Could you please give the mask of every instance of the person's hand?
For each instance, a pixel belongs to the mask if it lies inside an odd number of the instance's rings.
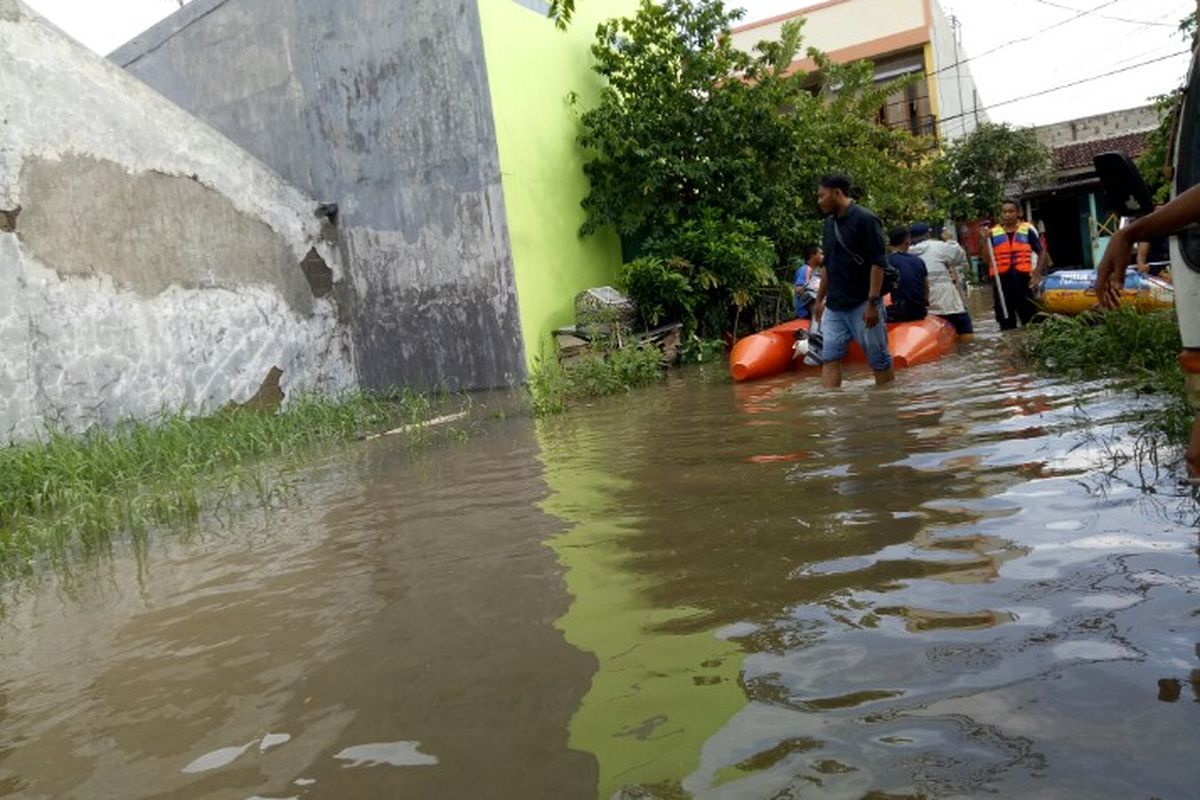
[[[1142,274],[1148,274],[1149,270],[1149,263],[1139,261],[1136,265],[1137,271]]]
[[[874,302],[868,301],[867,305],[863,313],[863,322],[868,329],[873,327],[879,323],[880,317],[878,304]]]
[[[1032,274],[1029,282],[1029,286],[1031,290],[1036,290],[1042,281],[1041,275],[1035,273]]]
[[[1125,270],[1125,263],[1121,258],[1128,259],[1129,247],[1123,232],[1119,230],[1109,241],[1097,270],[1096,290],[1101,308],[1116,308],[1120,303],[1121,292],[1124,286]]]
[[[794,286],[795,295],[799,296],[803,294],[805,288],[802,284],[798,284]]]
[[[812,317],[814,321],[819,324],[822,319],[825,306],[824,301],[819,300],[815,304],[812,311]]]

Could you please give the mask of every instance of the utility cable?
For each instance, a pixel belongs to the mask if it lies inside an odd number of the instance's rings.
[[[1104,19],[1131,24],[1147,26],[1158,26],[1174,28],[1178,27],[1178,22],[1167,22],[1144,20],[1138,20],[1100,14],[1098,17]],[[1082,10],[1073,7],[1054,2],[1051,0],[1031,0],[1035,2],[1051,7],[1074,12],[1078,12]]]
[[[1109,0],[1095,8],[1082,11],[1060,22],[1055,24],[1054,28],[1045,28],[1034,33],[1011,40],[974,56],[960,59],[951,64],[929,73],[931,75],[936,75],[949,70],[958,68],[965,64],[992,54],[1015,44],[1022,43],[1083,17],[1090,15],[1114,4],[1120,0]]]
[[[1079,85],[1126,72],[1152,64],[1185,55],[1190,55],[1192,51],[1184,50],[1138,63],[1133,65],[1073,81],[1035,92],[1027,93],[1017,97],[984,106],[962,113],[941,118],[938,123],[947,122],[974,115],[976,113],[990,110],[1028,99],[1056,92]]]

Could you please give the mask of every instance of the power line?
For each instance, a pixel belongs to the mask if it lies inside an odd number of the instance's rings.
[[[978,111],[985,111],[1058,91],[1118,74],[1183,55],[1190,55],[1191,51],[1185,50],[1145,61],[1126,67],[1070,82],[1036,92],[1029,93],[966,112],[941,118],[938,123],[948,122],[972,115]]]
[[[1046,28],[1031,34],[1011,40],[977,55],[958,60],[952,64],[945,66],[929,74],[936,75],[946,71],[960,67],[964,64],[984,57],[1016,44],[1028,41],[1052,29]],[[1082,11],[1056,24],[1056,28],[1099,11],[1114,4],[1120,0],[1109,0],[1095,8]]]
[[[1144,20],[1137,20],[1107,15],[1098,15],[1100,18],[1115,21],[1146,26],[1158,26],[1174,28],[1178,26],[1178,22],[1173,23]],[[1064,10],[1076,12],[1081,11],[1079,9],[1047,0],[1032,0],[1035,2],[1048,6]]]
[[[1136,27],[1122,29],[1118,27],[1112,31],[1120,37],[1110,43],[1101,44],[1097,42],[1092,43],[1092,51],[1098,53],[1127,51],[1135,38],[1141,35],[1153,34],[1159,43],[1157,47],[1139,52],[1135,54],[1107,64],[1112,69],[1164,52],[1163,29],[1152,27],[1157,25],[1174,26],[1151,21],[1137,21],[1129,20],[1130,24],[1136,24]],[[1195,8],[1195,0],[1190,0],[1181,6],[1174,6],[1158,15],[1158,19],[1178,19],[1188,7]],[[1085,76],[1090,65],[1085,65],[1083,70],[1071,69],[1064,74],[1058,74],[1060,80],[1068,81]],[[1077,9],[1047,0],[1029,0],[1073,11]],[[1100,13],[1098,17],[1123,21],[1123,18],[1111,17]],[[1166,46],[1179,46],[1173,43]]]

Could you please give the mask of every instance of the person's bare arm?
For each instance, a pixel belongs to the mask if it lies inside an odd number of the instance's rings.
[[[884,268],[877,264],[872,264],[870,274],[869,297],[877,297],[881,296],[884,274]],[[866,328],[873,328],[879,321],[879,308],[876,302],[868,302],[863,313],[863,320]]]
[[[828,282],[826,278],[828,276],[823,276],[819,284],[816,300],[813,307],[813,320],[818,323],[821,321],[823,314]]]

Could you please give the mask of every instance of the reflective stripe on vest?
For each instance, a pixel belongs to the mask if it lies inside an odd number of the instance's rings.
[[[1002,226],[994,226],[991,231],[991,240],[995,258],[993,266],[989,271],[989,277],[993,277],[997,269],[1002,275],[1013,269],[1019,272],[1028,274],[1032,272],[1036,256],[1030,243],[1031,237],[1039,235],[1029,223],[1019,223],[1010,242],[1008,234]]]

